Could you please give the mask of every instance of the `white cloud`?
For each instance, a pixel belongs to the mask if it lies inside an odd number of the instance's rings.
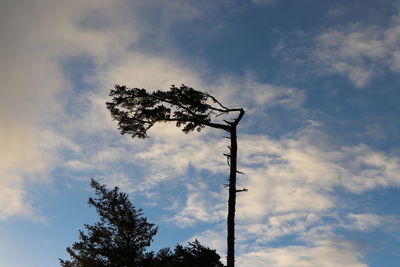
[[[1,182],[2,192],[0,198],[0,203],[2,203],[2,207],[0,210],[0,220],[3,220],[15,215],[30,216],[32,215],[32,209],[30,204],[26,200],[26,193],[23,186],[21,182],[21,177],[13,175],[13,173],[6,172],[2,169],[2,173],[7,176],[7,179],[2,179]]]
[[[243,77],[234,77],[226,75],[221,77],[215,86],[209,85],[217,98],[233,107],[243,107],[249,114],[253,114],[262,110],[278,105],[284,106],[287,108],[300,109],[305,99],[305,92],[300,89],[257,82],[255,78],[250,74],[248,74]]]
[[[190,164],[199,170],[206,169],[215,172],[223,172],[227,170],[225,158],[221,154],[226,151],[226,143],[222,141],[205,137],[204,139],[199,136],[184,135],[179,129],[172,125],[160,125],[152,131],[155,141],[153,144],[149,145],[147,150],[136,154],[136,158],[142,161],[146,165],[150,163],[155,168],[151,168],[154,176],[162,178],[172,178],[185,174]],[[168,135],[168,131],[175,132],[174,136]],[[164,129],[160,130],[162,126]]]
[[[337,229],[347,229],[361,231],[370,231],[387,224],[394,225],[383,216],[374,214],[357,214],[343,208],[341,200],[335,197],[334,192],[339,188],[356,193],[360,193],[384,186],[399,186],[399,178],[396,174],[400,165],[399,158],[375,151],[363,145],[333,149],[325,144],[319,147],[313,137],[315,129],[307,129],[277,140],[270,139],[265,136],[245,135],[241,140],[239,148],[240,165],[246,176],[239,176],[239,185],[245,185],[249,192],[239,194],[237,204],[237,229],[238,253],[242,266],[256,266],[262,262],[267,262],[274,266],[366,266],[362,259],[363,252],[356,245],[345,240],[338,242]],[[177,214],[177,218],[181,219],[180,223],[192,225],[198,221],[224,223],[223,206],[220,207],[220,218],[214,221],[204,214],[215,214],[214,205],[220,204],[222,200],[210,198],[213,193],[206,191],[199,193],[194,192],[189,195],[189,200]],[[294,236],[294,240],[305,242],[303,245],[284,247],[274,249],[268,248],[268,244],[285,236]],[[214,242],[223,242],[216,235]]]
[[[291,246],[275,248],[260,248],[240,256],[237,262],[240,267],[255,266],[288,267],[310,267],[319,266],[334,267],[338,266],[355,267],[366,267],[367,265],[362,262],[362,258],[357,248],[354,244],[347,242],[323,242],[314,246]]]
[[[353,227],[358,230],[367,231],[379,226],[384,222],[383,217],[375,214],[358,214],[350,213],[349,215],[348,213],[348,218],[354,222],[351,223],[351,227]]]
[[[51,165],[56,161],[54,153],[50,157],[49,152],[59,149],[60,142],[67,147],[71,145],[58,134],[47,128],[49,124],[60,118],[59,114],[63,111],[64,100],[57,97],[62,93],[70,92],[71,87],[68,81],[64,78],[62,70],[56,59],[61,56],[61,51],[68,53],[78,45],[86,35],[75,27],[75,19],[91,6],[77,3],[66,5],[52,1],[7,1],[2,3],[1,16],[1,34],[3,42],[0,51],[1,58],[0,75],[2,82],[0,93],[0,124],[2,135],[1,153],[0,182],[7,193],[7,197],[0,199],[0,211],[2,219],[15,215],[27,213],[29,199],[24,189],[28,178],[35,177],[37,181],[47,181]],[[89,39],[86,43],[99,43],[94,39]]]
[[[188,195],[185,206],[180,208],[178,212],[174,216],[167,221],[175,223],[180,227],[193,226],[197,222],[201,221],[204,222],[218,222],[223,221],[226,217],[226,213],[225,200],[226,194],[219,192],[214,192],[210,191],[205,183],[199,183],[194,185],[190,184],[188,186]]]
[[[320,34],[316,38],[317,45],[313,53],[313,58],[319,64],[325,66],[329,72],[339,74],[345,76],[357,87],[366,87],[372,79],[381,75],[384,68],[389,68],[394,72],[400,71],[399,64],[399,60],[400,27],[398,15],[392,17],[391,21],[388,26],[374,25],[368,25],[360,23],[349,23],[326,31]]]
[[[226,151],[226,141],[213,131],[206,131],[197,136],[185,135],[173,125],[160,125],[151,130],[151,140],[135,140],[119,136],[115,124],[111,122],[104,104],[108,90],[116,83],[152,89],[166,89],[171,84],[186,83],[200,89],[215,89],[215,94],[225,102],[259,111],[276,104],[299,110],[304,102],[304,92],[293,88],[256,82],[252,77],[223,77],[214,84],[205,84],[196,68],[172,56],[151,56],[128,48],[139,40],[142,29],[138,27],[133,15],[121,16],[134,10],[120,5],[117,1],[74,2],[34,1],[9,1],[2,10],[2,34],[7,42],[2,47],[0,114],[2,135],[0,155],[0,185],[3,189],[0,201],[0,219],[22,214],[32,216],[33,212],[24,187],[29,178],[45,181],[52,168],[62,165],[70,171],[86,171],[113,185],[119,185],[125,192],[140,191],[150,191],[164,180],[179,179],[186,174],[191,165],[198,170],[207,169],[213,174],[228,173],[225,158],[220,154]],[[306,232],[312,236],[329,236],[333,229],[318,225],[319,219],[334,209],[338,200],[332,195],[332,189],[339,186],[357,194],[382,186],[399,186],[399,159],[373,150],[365,145],[341,148],[325,149],[316,145],[310,131],[276,140],[263,135],[241,135],[239,147],[239,161],[246,175],[239,178],[239,183],[249,188],[249,192],[238,196],[238,229],[244,229],[257,244],[268,242],[282,236]],[[367,34],[375,29],[354,28],[346,32],[332,32],[320,36],[320,50],[325,57],[319,57],[336,72],[348,71],[353,82],[360,86],[366,85],[371,76],[364,62],[365,57],[377,62],[387,59],[387,47],[395,46],[399,40],[396,27],[392,26],[385,31],[384,38]],[[295,266],[290,263],[303,264],[298,266],[331,266],[335,261],[342,266],[364,266],[356,249],[350,243],[315,243],[311,245],[268,249],[243,246],[243,254],[239,261],[252,267],[270,260],[272,266]],[[225,218],[224,194],[212,191],[204,184],[192,183],[188,188],[187,199],[176,213],[173,221],[182,225],[191,225],[197,222],[221,223]],[[72,92],[72,83],[65,78],[59,64],[62,59],[82,54],[89,55],[95,63],[95,74],[89,78],[94,88],[91,92]],[[169,9],[175,20],[185,13],[184,20],[200,16],[201,10],[180,1],[173,1]],[[379,219],[373,215],[349,214],[348,220],[360,230],[369,229],[379,223]],[[223,232],[208,231],[200,235],[211,247],[223,250]],[[63,107],[76,98],[80,99],[74,107],[79,115],[66,113]],[[335,61],[331,64],[333,58],[332,49],[339,49],[344,65]],[[124,172],[124,164],[147,178]],[[396,55],[392,63],[388,63],[395,72],[399,69]],[[367,224],[367,218],[375,218],[377,223]],[[245,235],[238,235],[239,240],[249,241]],[[104,20],[104,24],[91,22],[92,19]],[[335,38],[341,39],[344,43],[335,43]],[[62,150],[68,150],[71,154],[63,155]]]
[[[100,84],[108,85],[107,91],[115,84],[125,84],[131,87],[136,87],[145,88],[151,90],[166,90],[173,84],[179,85],[183,83],[193,86],[200,84],[198,76],[188,67],[172,58],[159,56],[154,56],[130,52],[128,52],[121,55],[123,57],[114,65],[109,65],[98,74],[100,80]]]
[[[3,146],[1,153],[2,163],[0,167],[0,183],[8,192],[7,198],[1,198],[0,207],[15,207],[6,211],[0,208],[3,218],[22,213],[27,213],[23,209],[28,209],[25,188],[27,174],[40,180],[47,181],[49,171],[58,165],[63,149],[71,149],[78,158],[66,159],[66,165],[75,170],[92,168],[93,166],[81,159],[76,155],[85,155],[85,151],[78,151],[81,144],[77,139],[85,139],[88,132],[103,136],[109,133],[105,130],[116,126],[110,122],[108,113],[103,106],[107,90],[115,83],[132,81],[125,78],[134,73],[131,77],[143,85],[163,86],[180,77],[187,77],[191,80],[195,80],[194,76],[176,61],[167,58],[146,56],[129,51],[129,47],[136,43],[144,25],[138,26],[137,18],[148,6],[145,1],[122,3],[118,1],[80,1],[58,2],[47,0],[35,0],[33,1],[3,1],[0,18],[2,27],[0,33],[2,37],[0,76],[2,83],[0,94],[0,117]],[[79,93],[73,90],[73,83],[64,76],[61,64],[71,56],[83,56],[89,56],[95,65],[95,75],[85,78],[100,89],[92,93],[81,93],[83,88],[77,88]],[[197,6],[179,1],[171,1],[163,7],[163,15],[171,24],[178,19],[189,20],[201,15],[201,9]],[[76,111],[80,108],[81,119],[64,111],[65,106],[72,103],[80,103],[70,109]],[[91,99],[87,104],[78,101]],[[151,79],[154,84],[143,84]]]
[[[327,211],[335,205],[336,200],[331,192],[336,188],[340,187],[351,192],[360,193],[380,187],[399,186],[400,182],[399,172],[400,168],[400,158],[384,154],[374,150],[365,145],[337,148],[316,146],[314,138],[310,138],[310,132],[296,137],[288,137],[277,140],[270,139],[265,136],[258,136],[252,135],[242,137],[239,153],[240,161],[239,165],[246,175],[239,181],[249,189],[249,193],[239,195],[239,215],[247,220],[251,219],[258,220],[269,214],[278,212],[298,212],[302,211],[315,212]]]
[[[359,145],[352,147],[347,147],[342,149],[345,156],[343,158],[343,163],[347,166],[349,170],[346,176],[343,177],[342,184],[347,190],[358,193],[364,192],[371,189],[392,186],[400,186],[400,176],[398,171],[400,170],[400,159],[395,156],[386,155],[381,152],[375,151],[365,145]]]
[[[27,129],[14,124],[8,121],[0,120],[0,131],[2,134],[0,141],[0,186],[1,190],[0,203],[0,221],[14,215],[32,216],[32,210],[29,202],[26,198],[26,192],[24,189],[24,178],[38,179],[41,175],[45,175],[48,167],[43,155],[34,144],[32,135],[26,132]]]
[[[239,245],[242,242],[242,250],[251,250],[256,245],[267,244],[273,241],[279,240],[281,237],[293,235],[303,239],[303,235],[309,236],[311,229],[317,229],[322,222],[323,218],[312,212],[292,212],[268,216],[270,217],[264,221],[256,222],[241,220],[238,221],[237,233]],[[331,228],[330,228],[323,231],[325,236]]]

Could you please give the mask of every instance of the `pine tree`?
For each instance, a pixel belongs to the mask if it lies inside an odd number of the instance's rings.
[[[92,178],[91,186],[95,191],[96,198],[89,198],[88,204],[95,208],[101,220],[93,225],[85,225],[86,232],[80,230],[79,235],[80,241],[67,248],[71,260],[60,260],[61,266],[66,267],[88,267],[93,266],[122,267],[141,266],[145,253],[145,249],[149,246],[152,241],[153,236],[157,233],[157,227],[148,222],[141,209],[136,209],[129,200],[127,194],[120,192],[118,186],[112,190],[108,190],[105,185],[101,185]]]

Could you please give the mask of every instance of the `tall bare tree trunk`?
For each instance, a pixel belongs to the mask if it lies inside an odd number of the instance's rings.
[[[235,244],[235,216],[236,194],[237,193],[236,186],[237,162],[237,140],[236,125],[232,125],[230,132],[230,138],[231,142],[230,149],[230,166],[229,189],[228,209],[227,226],[227,267],[234,267],[235,261],[235,252],[234,248]]]

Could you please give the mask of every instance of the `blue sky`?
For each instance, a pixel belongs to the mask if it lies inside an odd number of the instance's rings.
[[[0,127],[0,266],[58,266],[58,257],[67,258],[65,248],[77,240],[78,230],[97,220],[96,213],[85,203],[91,195],[89,184],[91,176],[110,186],[118,186],[130,195],[135,206],[144,209],[146,217],[160,227],[151,249],[171,246],[197,238],[224,256],[227,193],[223,186],[229,174],[224,156],[227,143],[223,132],[208,129],[200,133],[186,135],[172,125],[159,125],[150,131],[150,140],[137,140],[120,135],[105,106],[109,90],[117,83],[154,90],[184,83],[198,89],[210,91],[227,106],[246,108],[246,115],[239,126],[239,168],[246,174],[239,177],[239,185],[248,188],[250,192],[239,194],[237,206],[237,266],[307,267],[324,266],[397,266],[400,261],[399,215],[400,187],[400,101],[400,6],[398,1],[385,0],[381,1],[239,0],[230,1],[138,0],[57,1],[51,0],[6,0],[1,3],[0,14],[1,54]]]

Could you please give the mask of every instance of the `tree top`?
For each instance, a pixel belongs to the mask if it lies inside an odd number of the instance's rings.
[[[115,87],[110,93],[112,100],[106,103],[107,107],[110,111],[113,119],[118,121],[118,126],[122,134],[128,133],[134,138],[147,138],[147,131],[157,122],[175,122],[177,127],[183,126],[182,131],[186,133],[196,130],[199,132],[206,126],[217,128],[229,131],[233,125],[236,125],[243,115],[245,111],[240,108],[230,109],[223,105],[213,96],[205,92],[199,91],[183,84],[179,87],[172,85],[168,91],[159,91],[149,92],[145,89],[135,88],[128,88],[127,86],[115,85]],[[215,122],[215,117],[235,111],[241,113],[236,120],[232,122],[225,121],[226,124]]]

